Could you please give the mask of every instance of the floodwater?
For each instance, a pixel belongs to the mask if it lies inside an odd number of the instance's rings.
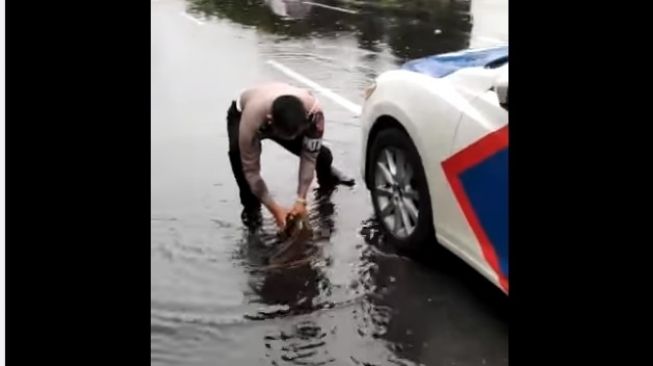
[[[277,270],[262,270],[276,243],[273,220],[265,213],[263,229],[253,233],[245,229],[240,219],[241,209],[227,154],[226,109],[240,90],[260,81],[279,80],[303,86],[268,63],[273,60],[358,105],[362,103],[362,91],[375,76],[411,58],[507,41],[507,1],[393,0],[364,1],[230,0],[151,0],[151,180],[151,364],[158,365],[508,365],[508,339],[506,297],[452,255],[433,246],[421,262],[399,256],[380,238],[369,196],[360,179],[360,131],[356,114],[320,94],[327,121],[325,143],[331,147],[336,165],[358,179],[355,188],[340,187],[330,192],[314,191],[311,195],[311,222],[318,235],[319,254],[307,265]],[[263,143],[262,174],[278,201],[290,205],[295,195],[298,159],[270,142]]]

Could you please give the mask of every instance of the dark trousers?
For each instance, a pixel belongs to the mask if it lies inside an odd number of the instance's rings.
[[[239,188],[240,200],[246,210],[255,210],[260,209],[261,204],[257,197],[253,194],[243,172],[239,148],[239,129],[241,114],[236,107],[236,103],[232,102],[227,114],[227,126],[229,141],[229,156],[233,173]],[[316,173],[318,181],[321,185],[325,183],[329,183],[332,179],[331,170],[331,166],[333,159],[331,151],[327,147],[322,146],[318,155],[316,163]],[[302,148],[302,136],[292,140],[271,139],[296,156],[300,156]],[[294,174],[291,178],[298,179]]]

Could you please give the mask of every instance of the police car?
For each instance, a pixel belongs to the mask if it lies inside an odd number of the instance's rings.
[[[386,238],[401,249],[412,250],[437,242],[461,258],[508,295],[509,288],[508,241],[508,158],[509,154],[508,101],[508,45],[432,56],[407,62],[401,68],[381,74],[366,91],[362,114],[362,175],[370,193],[375,212]]]

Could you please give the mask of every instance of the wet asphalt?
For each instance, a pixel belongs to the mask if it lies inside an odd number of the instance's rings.
[[[450,253],[431,245],[420,261],[398,255],[380,237],[368,193],[360,179],[360,130],[355,113],[326,97],[321,97],[327,120],[325,142],[334,151],[334,164],[358,179],[355,188],[339,187],[333,192],[314,191],[311,196],[311,222],[318,233],[319,254],[310,265],[280,270],[261,270],[276,243],[273,220],[266,213],[262,230],[250,233],[241,223],[239,201],[227,154],[226,110],[240,90],[261,81],[278,80],[304,86],[267,62],[273,60],[360,106],[363,90],[378,73],[395,68],[408,59],[507,40],[507,1],[474,1],[319,1],[309,2],[273,0],[152,0],[151,9],[151,364],[158,365],[508,365],[508,322],[506,297]],[[263,145],[262,175],[280,202],[292,203],[296,187],[297,158],[267,140]]]

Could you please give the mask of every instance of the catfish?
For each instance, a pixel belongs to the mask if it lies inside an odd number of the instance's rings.
[[[286,265],[292,266],[309,262],[317,250],[313,242],[313,230],[306,214],[296,215],[289,214],[286,219],[286,224],[280,235],[280,243],[277,250],[269,259],[268,264],[274,267],[280,267]]]

